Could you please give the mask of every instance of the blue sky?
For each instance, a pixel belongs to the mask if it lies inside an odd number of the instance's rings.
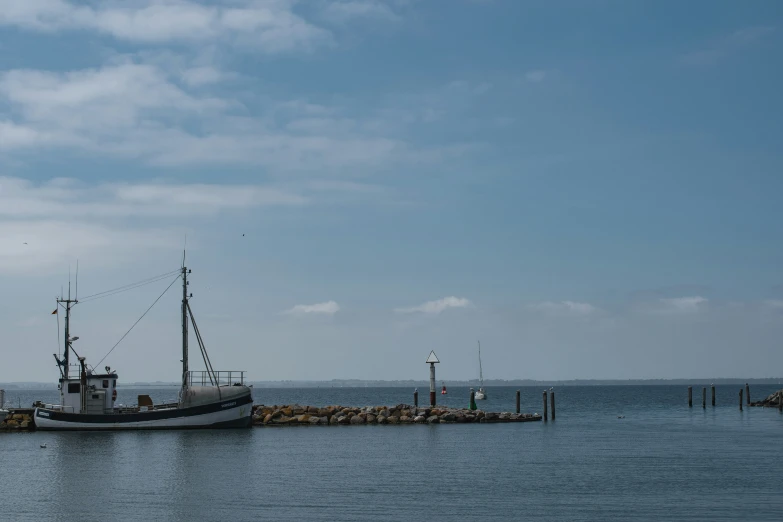
[[[483,340],[485,376],[496,378],[617,378],[779,376],[783,367],[783,247],[780,242],[783,126],[782,5],[777,1],[717,2],[429,0],[144,0],[136,1],[0,0],[0,286],[6,295],[0,313],[5,342],[0,345],[0,380],[55,380],[56,318],[47,312],[79,259],[81,292],[95,293],[177,268],[186,235],[196,314],[216,367],[246,368],[253,379],[427,378],[424,360],[433,347],[442,361],[439,377],[461,379],[477,377],[476,339]],[[128,380],[178,380],[178,303],[171,292],[106,360]],[[166,283],[78,307],[74,318],[88,362],[99,360],[165,287]]]

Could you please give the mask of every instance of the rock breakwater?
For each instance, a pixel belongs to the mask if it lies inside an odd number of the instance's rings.
[[[783,400],[783,389],[770,395],[761,401],[753,402],[749,405],[760,407],[780,407],[781,403]]]
[[[28,431],[34,429],[34,424],[32,420],[32,415],[27,413],[14,413],[12,410],[1,423],[0,421],[0,431]]]
[[[521,422],[540,421],[541,415],[528,413],[488,412],[480,410],[445,408],[417,408],[403,403],[395,406],[355,407],[335,406],[319,407],[294,404],[278,406],[254,405],[253,410],[253,425],[258,426],[316,426],[361,425],[440,424]]]

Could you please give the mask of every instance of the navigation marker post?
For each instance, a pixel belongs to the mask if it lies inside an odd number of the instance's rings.
[[[436,406],[435,376],[435,364],[440,362],[435,353],[433,349],[425,362],[430,364],[430,406],[432,407]]]

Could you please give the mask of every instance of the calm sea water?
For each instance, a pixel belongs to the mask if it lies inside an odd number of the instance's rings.
[[[545,423],[470,425],[259,428],[235,431],[203,431],[0,434],[0,517],[18,521],[59,520],[349,520],[633,520],[783,520],[783,416],[774,409],[738,408],[739,385],[717,387],[718,407],[701,408],[701,385],[694,383],[694,408],[688,409],[685,386],[616,386],[556,388],[557,421]],[[412,403],[412,390],[397,388],[258,389],[254,393],[257,404],[374,405]],[[515,388],[490,388],[485,410],[514,411]],[[28,405],[35,399],[55,401],[54,392],[7,390],[6,401]],[[157,401],[176,398],[175,389],[139,390],[120,388],[118,401],[132,403],[137,393],[148,393]],[[541,412],[541,388],[521,388],[523,412]],[[440,404],[467,406],[468,390],[450,388],[448,396],[437,396]],[[750,390],[754,400],[770,394],[780,386],[755,386]],[[420,403],[426,402],[427,389],[421,389]]]

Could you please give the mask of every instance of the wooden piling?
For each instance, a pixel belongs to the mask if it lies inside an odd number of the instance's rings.
[[[703,387],[702,401],[702,405],[705,410],[706,408],[706,387]]]
[[[435,365],[434,367],[435,362],[430,362],[430,407],[434,408],[436,406],[435,375]]]
[[[550,395],[551,405],[551,417],[554,422],[555,419],[555,395],[554,391],[551,391]]]
[[[520,412],[520,401],[521,403],[520,396],[520,390],[517,390],[516,393],[516,413],[519,414]]]
[[[543,393],[543,417],[544,421],[548,421],[548,415],[547,411],[548,405],[547,397],[547,393],[546,389]]]
[[[475,400],[475,392],[473,388],[470,388],[470,396],[469,409],[472,410],[476,410],[477,406]]]
[[[414,391],[414,405],[417,409],[418,408],[418,390]]]
[[[749,385],[747,382],[745,386],[746,399],[746,403],[749,407],[751,403]]]
[[[716,392],[715,387],[713,384],[711,387],[711,405],[714,407],[716,404]]]
[[[739,408],[741,412],[743,409],[743,391],[744,390],[740,389],[739,394]]]
[[[688,406],[691,407],[692,407],[692,393],[693,391],[692,386],[689,386],[688,389]]]

